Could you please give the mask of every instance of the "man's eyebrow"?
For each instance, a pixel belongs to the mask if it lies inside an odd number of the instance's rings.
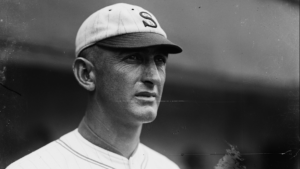
[[[146,50],[147,49],[139,48],[124,48],[119,50],[121,51],[119,52],[124,53],[136,53],[145,52]]]

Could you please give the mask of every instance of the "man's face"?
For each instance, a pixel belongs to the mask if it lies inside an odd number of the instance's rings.
[[[110,117],[124,123],[133,124],[138,124],[150,122],[154,120],[157,114],[157,110],[161,99],[166,76],[166,62],[168,57],[167,53],[163,52],[157,47],[147,47],[149,48],[118,50],[114,51],[110,50],[105,50],[95,64],[96,70],[96,94],[97,102],[100,108],[100,111],[107,112]]]

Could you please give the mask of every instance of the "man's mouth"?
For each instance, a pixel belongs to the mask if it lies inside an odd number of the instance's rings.
[[[140,100],[147,101],[151,101],[151,102],[156,100],[157,94],[153,92],[140,92],[136,94],[135,93],[135,97],[139,99]]]
[[[141,97],[155,97],[158,95],[156,93],[152,92],[140,92],[138,93],[134,96]]]

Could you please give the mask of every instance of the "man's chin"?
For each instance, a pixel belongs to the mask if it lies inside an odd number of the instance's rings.
[[[142,122],[143,123],[149,123],[155,120],[155,119],[157,115],[157,109],[152,107],[141,107],[139,111],[138,111],[136,115],[137,115],[138,121]]]

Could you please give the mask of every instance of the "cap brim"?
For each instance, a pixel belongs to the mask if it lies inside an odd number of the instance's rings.
[[[164,50],[168,52],[169,53],[174,54],[181,53],[182,49],[177,45],[173,43],[163,36],[159,34],[155,33],[147,32],[139,32],[137,33],[131,33],[114,36],[97,42],[97,45],[115,48],[139,48],[155,46],[162,46]]]

